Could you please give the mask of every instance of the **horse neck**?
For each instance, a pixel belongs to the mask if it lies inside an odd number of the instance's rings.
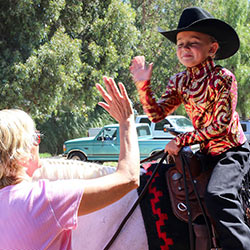
[[[87,162],[78,161],[74,160],[49,159],[48,159],[41,159],[42,166],[34,172],[32,179],[34,181],[41,179],[47,179],[51,181],[57,180],[70,179],[90,179],[95,178],[109,174],[113,173],[117,169],[109,166],[104,166],[99,164]]]

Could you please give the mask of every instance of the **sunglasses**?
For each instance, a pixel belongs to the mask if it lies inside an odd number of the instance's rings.
[[[39,133],[41,132],[37,130],[36,132],[35,130],[34,139],[34,145],[37,146],[41,143],[41,137],[43,137],[43,134]]]

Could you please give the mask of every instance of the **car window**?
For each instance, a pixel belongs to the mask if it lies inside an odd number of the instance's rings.
[[[150,130],[151,129],[147,126],[142,126],[144,127],[137,127],[137,131],[138,137],[144,136],[148,136],[151,135]]]
[[[164,129],[164,125],[169,124],[170,126],[171,127],[172,127],[170,123],[165,119],[155,124],[155,130],[163,130]]]
[[[171,121],[173,124],[174,125],[181,128],[183,127],[184,128],[188,126],[188,127],[192,127],[193,126],[191,121],[188,119],[184,117],[179,118],[181,117],[176,118],[178,117],[173,117],[175,118],[171,118]]]
[[[241,124],[242,128],[245,133],[247,131],[247,127],[246,124],[242,123]]]
[[[100,135],[99,134],[98,140],[102,139],[105,140],[116,140],[117,130],[117,128],[105,128]]]
[[[151,125],[151,120],[150,122],[149,118],[141,118],[140,121],[140,123],[149,123],[147,124]]]

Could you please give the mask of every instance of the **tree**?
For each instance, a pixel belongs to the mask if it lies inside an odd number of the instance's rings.
[[[55,148],[61,148],[62,140],[66,140],[69,136],[76,137],[84,133],[87,127],[73,122],[68,124],[68,116],[79,123],[88,124],[89,116],[95,112],[96,117],[101,111],[95,107],[100,97],[94,86],[96,82],[102,82],[102,75],[117,77],[119,70],[128,68],[133,52],[133,48],[137,43],[138,32],[134,25],[135,13],[128,4],[118,0],[99,1],[95,0],[78,1],[74,0],[23,0],[15,1],[11,0],[0,3],[0,95],[1,101],[0,108],[21,108],[31,114],[45,134],[49,135],[47,140],[47,150],[51,144],[49,151],[54,152],[59,151]],[[93,121],[102,122],[97,118]],[[74,131],[73,135],[68,131]]]
[[[81,50],[81,41],[77,39],[73,39],[65,33],[65,29],[61,26],[51,35],[52,24],[59,21],[60,13],[65,6],[65,1],[22,1],[6,1],[6,3],[1,5],[0,14],[1,24],[0,63],[1,70],[0,74],[1,84],[0,92],[1,102],[1,108],[21,108],[30,113],[35,117],[43,117],[50,114],[60,107],[62,101],[69,89],[74,88],[80,88],[80,84],[77,76],[82,66],[79,55]],[[67,95],[70,101],[72,97]]]
[[[250,46],[249,42],[250,38],[250,25],[249,21],[250,15],[250,6],[248,0],[231,0],[229,5],[229,2],[225,0],[215,0],[204,3],[204,8],[211,9],[213,10],[213,15],[225,21],[235,28],[239,36],[240,40],[240,49],[235,55],[228,59],[218,62],[230,70],[235,74],[238,84],[238,102],[237,109],[243,120],[244,119],[250,116],[250,104],[249,100],[250,96],[250,68],[249,64],[250,56]]]
[[[133,50],[132,50],[137,38],[137,31],[133,25],[135,14],[129,5],[118,0],[106,1],[87,1],[63,0],[57,1],[41,0],[33,1],[21,0],[17,1],[6,1],[0,8],[0,29],[1,35],[0,42],[0,73],[1,85],[0,90],[1,108],[19,107],[27,111],[37,118],[43,118],[47,116],[69,110],[81,114],[85,114],[95,106],[99,97],[94,87],[94,83],[102,81],[102,75],[112,75],[116,77],[120,68],[128,68]]]

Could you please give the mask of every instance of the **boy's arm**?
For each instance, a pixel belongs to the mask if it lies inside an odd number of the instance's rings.
[[[152,122],[158,122],[165,118],[169,114],[173,112],[182,102],[177,93],[175,84],[170,81],[166,91],[159,101],[156,101],[153,93],[150,86],[150,81],[152,74],[153,64],[146,65],[144,56],[137,56],[132,60],[132,64],[130,68],[130,71],[132,75],[138,91],[141,103],[142,103],[144,111]]]
[[[155,97],[150,85],[150,81],[140,81],[135,83],[137,88],[141,104],[142,104],[143,108],[144,111],[152,122],[158,122],[162,120],[168,115],[174,112],[177,108],[182,102],[182,100],[179,96],[177,92],[175,84],[170,80],[166,88],[165,92],[158,101],[156,101]]]

